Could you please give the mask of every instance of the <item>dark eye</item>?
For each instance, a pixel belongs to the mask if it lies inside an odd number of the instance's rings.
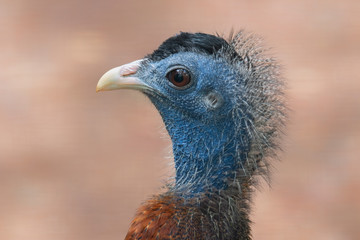
[[[169,72],[166,76],[169,81],[176,87],[182,89],[186,88],[191,82],[191,78],[190,74],[188,70],[181,68],[177,68],[179,69],[174,69]]]

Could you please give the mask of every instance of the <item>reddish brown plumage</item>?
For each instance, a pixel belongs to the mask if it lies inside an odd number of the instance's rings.
[[[177,225],[175,215],[178,210],[175,204],[174,197],[170,196],[166,196],[161,198],[148,200],[145,204],[140,207],[137,212],[133,221],[132,222],[125,240],[141,239],[171,239],[171,232],[175,227]]]
[[[231,198],[226,198],[226,195],[222,195],[209,193],[197,198],[192,198],[186,199],[180,196],[168,193],[167,194],[159,196],[144,203],[138,210],[131,224],[125,240],[167,240],[165,239],[178,240],[186,239],[190,240],[231,239],[233,235],[237,239],[250,240],[250,232],[247,207],[247,203]]]
[[[157,198],[149,200],[142,205],[138,210],[131,224],[125,240],[152,239],[157,240],[170,239],[174,240],[187,239],[210,239],[205,236],[212,231],[205,231],[205,233],[198,229],[208,228],[210,225],[208,219],[201,214],[200,209],[195,207],[191,199],[185,203],[184,198],[173,195],[166,195]]]

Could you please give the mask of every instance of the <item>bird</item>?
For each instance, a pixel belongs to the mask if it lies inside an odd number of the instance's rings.
[[[126,240],[153,239],[159,240],[163,239],[214,240],[236,239],[247,240],[252,239],[251,228],[252,222],[250,218],[252,196],[261,179],[269,180],[273,160],[278,158],[281,151],[281,141],[286,123],[287,113],[284,79],[281,75],[281,67],[275,58],[271,56],[258,35],[241,30],[226,37],[198,32],[181,32],[168,38],[155,50],[143,58],[110,70],[101,77],[96,88],[96,92],[120,89],[130,89],[142,92],[158,110],[171,140],[175,172],[174,178],[166,184],[165,191],[149,198],[137,210],[125,238]]]

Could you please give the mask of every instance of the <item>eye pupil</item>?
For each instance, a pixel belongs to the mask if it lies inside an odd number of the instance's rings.
[[[174,76],[174,81],[178,83],[181,83],[183,80],[184,79],[179,70],[177,70],[176,74]]]
[[[174,69],[169,72],[166,77],[171,82],[172,86],[176,88],[183,89],[191,83],[191,79],[190,74],[187,69],[177,68],[179,69]]]

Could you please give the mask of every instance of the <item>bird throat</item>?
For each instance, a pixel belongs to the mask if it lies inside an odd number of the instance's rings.
[[[227,189],[236,179],[237,175],[241,172],[243,164],[246,159],[247,153],[249,150],[249,144],[242,139],[249,139],[241,135],[246,134],[245,132],[241,133],[236,129],[231,121],[223,121],[210,126],[200,123],[197,125],[193,123],[188,126],[177,127],[165,121],[166,126],[173,143],[173,152],[176,172],[175,183],[175,187],[180,191],[190,196],[194,194]]]

